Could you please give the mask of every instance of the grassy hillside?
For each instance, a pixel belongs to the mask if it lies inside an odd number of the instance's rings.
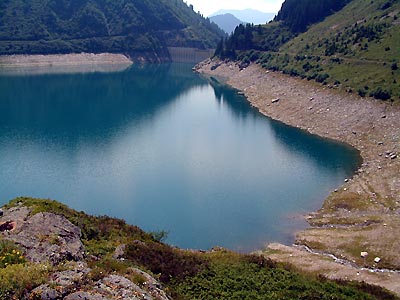
[[[281,52],[290,55],[289,65],[300,74],[312,77],[316,74],[328,74],[327,83],[343,86],[358,93],[362,96],[369,95],[385,100],[390,98],[399,99],[400,95],[400,72],[397,66],[400,62],[400,2],[383,0],[379,1],[359,0],[354,0],[339,13],[333,15],[321,23],[314,25],[305,33],[300,35],[282,47]]]
[[[296,34],[285,20],[269,24],[261,28],[254,27],[252,35],[252,46],[244,48],[236,47],[234,55],[229,55],[246,63],[254,61],[268,68],[322,83],[334,88],[338,88],[357,93],[361,96],[372,96],[378,99],[387,100],[400,100],[400,2],[393,0],[353,0],[336,13],[332,14],[319,23],[312,25],[304,33]],[[298,12],[305,15],[311,13]],[[286,33],[291,32],[291,36]],[[278,43],[281,39],[282,43]]]
[[[278,265],[260,256],[239,254],[223,249],[216,249],[207,253],[177,249],[160,242],[163,234],[147,234],[137,227],[126,224],[124,221],[103,216],[99,217],[89,216],[82,212],[75,211],[55,201],[27,198],[19,198],[10,202],[5,208],[26,206],[31,208],[30,216],[40,212],[47,212],[64,215],[71,222],[81,228],[87,263],[91,270],[81,282],[75,282],[75,290],[83,289],[91,283],[111,274],[118,274],[129,277],[129,267],[139,267],[152,273],[165,285],[168,292],[174,300],[205,299],[253,299],[345,299],[349,300],[399,299],[381,289],[365,285],[329,281],[325,279],[302,275],[285,266]],[[3,240],[0,234],[0,257],[7,257],[7,264],[0,263],[0,299],[9,299],[14,295],[20,297],[38,285],[48,281],[52,272],[68,269],[68,264],[46,268],[39,264],[27,262],[17,246]],[[112,258],[115,248],[124,243],[126,248],[122,261]],[[136,278],[138,284],[143,283],[140,278]],[[16,276],[16,271],[25,276]]]
[[[158,55],[165,55],[165,46],[178,46],[204,48],[213,48],[223,33],[217,26],[193,11],[192,7],[187,6],[182,0],[73,0],[2,0],[0,4],[0,54],[27,53],[31,54],[44,53],[97,52],[115,52],[119,53],[152,52]]]

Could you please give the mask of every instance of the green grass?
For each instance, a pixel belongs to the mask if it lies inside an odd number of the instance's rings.
[[[247,299],[251,300],[264,299],[334,299],[348,300],[363,299],[385,299],[394,298],[387,294],[380,296],[379,295],[373,296],[363,292],[348,285],[342,285],[331,281],[305,276],[295,272],[279,267],[270,261],[257,256],[245,256],[227,252],[222,253],[213,253],[205,255],[211,260],[209,266],[204,270],[193,277],[188,277],[183,281],[175,284],[175,289],[181,297],[176,299],[234,299],[243,300]]]
[[[332,84],[337,83],[343,88],[358,93],[360,90],[360,95],[373,96],[381,99],[378,89],[390,92],[392,100],[400,100],[400,71],[391,69],[392,64],[400,62],[400,32],[399,19],[400,3],[395,1],[390,8],[384,10],[380,8],[388,1],[384,0],[371,1],[367,0],[354,0],[341,11],[329,17],[325,21],[315,25],[305,32],[281,47],[280,52],[291,54],[291,57],[300,56],[314,57],[319,56],[321,60],[319,64],[323,72],[329,74],[329,78],[325,83]],[[290,68],[301,69],[301,65],[292,58],[288,64]],[[332,51],[331,45],[335,47]],[[310,74],[306,72],[306,77]]]
[[[90,216],[82,212],[78,212],[56,201],[30,198],[17,198],[9,203],[7,207],[22,205],[32,208],[31,215],[40,212],[50,212],[63,215],[73,223],[81,227],[84,237],[83,241],[89,253],[98,257],[88,256],[88,264],[92,271],[86,276],[81,288],[89,287],[96,281],[110,274],[119,274],[131,279],[141,286],[145,279],[133,271],[132,267],[137,267],[148,272],[163,283],[167,291],[175,300],[210,299],[323,299],[399,299],[380,288],[374,288],[368,285],[362,286],[346,282],[337,283],[308,275],[301,274],[286,266],[279,265],[261,256],[240,254],[222,249],[206,253],[182,250],[162,243],[156,238],[159,236],[146,233],[134,226],[127,225],[124,221],[103,216],[99,217]],[[19,299],[21,295],[42,283],[46,282],[49,275],[49,269],[45,265],[27,263],[21,264],[17,262],[0,270],[0,299],[12,299],[13,296]],[[115,248],[122,243],[126,244],[125,260],[121,261],[111,258]],[[12,244],[5,244],[0,249],[0,253],[8,253],[19,250]],[[65,269],[64,265],[54,267],[53,271]],[[80,288],[78,283],[76,288]]]
[[[323,21],[312,26],[305,32],[291,39],[284,44],[274,48],[263,47],[264,42],[269,45],[271,37],[279,40],[279,33],[271,31],[278,25],[274,23],[263,26],[262,30],[253,33],[253,41],[255,49],[249,49],[242,51],[236,51],[235,58],[247,64],[253,60],[265,68],[304,78],[347,91],[358,94],[363,97],[369,96],[384,100],[400,101],[400,2],[392,0],[392,5],[383,9],[388,0],[353,0],[340,11],[328,17]]]

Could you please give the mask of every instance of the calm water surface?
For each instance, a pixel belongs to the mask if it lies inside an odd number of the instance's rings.
[[[357,153],[345,146],[327,141],[263,117],[232,89],[213,82],[208,82],[192,72],[190,65],[174,64],[168,65],[138,67],[134,66],[121,72],[105,73],[98,72],[70,74],[0,75],[0,205],[18,196],[28,196],[56,199],[75,209],[98,215],[108,215],[122,218],[149,231],[169,230],[168,243],[182,247],[206,249],[218,245],[241,251],[248,251],[263,247],[265,243],[273,241],[288,243],[293,242],[293,231],[305,226],[299,215],[319,208],[327,194],[353,173],[359,162]]]

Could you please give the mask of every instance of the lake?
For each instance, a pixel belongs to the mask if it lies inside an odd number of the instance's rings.
[[[344,145],[314,136],[264,117],[233,89],[213,81],[209,81],[192,72],[190,64],[166,64],[158,65],[135,66],[116,72],[38,73],[0,74],[0,206],[19,195],[55,199],[75,209],[98,215],[107,215],[125,219],[128,223],[137,225],[147,231],[168,231],[167,243],[185,248],[208,249],[214,246],[223,246],[237,251],[246,252],[264,247],[269,242],[293,243],[295,231],[307,227],[301,215],[320,208],[325,197],[354,173],[360,162],[358,152]]]

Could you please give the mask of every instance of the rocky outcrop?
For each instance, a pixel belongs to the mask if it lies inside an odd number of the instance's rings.
[[[130,273],[139,276],[145,280],[140,285],[133,282],[126,277],[114,274],[106,276],[99,280],[93,282],[89,280],[91,269],[84,263],[80,262],[69,270],[54,273],[49,282],[34,289],[27,299],[55,300],[59,299],[72,300],[78,299],[97,300],[171,300],[162,289],[161,284],[148,274],[140,270],[133,268],[130,269]]]
[[[59,300],[59,299],[74,300],[170,300],[159,282],[150,275],[136,268],[129,268],[126,277],[116,274],[103,274],[100,270],[100,274],[89,267],[85,260],[83,243],[80,239],[82,231],[63,216],[51,213],[42,212],[33,214],[30,208],[19,206],[1,210],[0,219],[0,238],[12,241],[21,247],[24,252],[25,258],[34,263],[51,263],[56,271],[50,274],[46,284],[38,286],[21,299]],[[114,252],[113,259],[123,260],[126,245],[119,245]]]
[[[49,262],[54,265],[66,260],[78,261],[83,259],[84,252],[84,248],[80,239],[81,231],[78,227],[74,225],[63,216],[50,213],[40,213],[30,216],[30,210],[25,207],[16,207],[8,210],[4,210],[4,213],[0,220],[0,224],[13,224],[7,228],[10,229],[0,232],[4,239],[10,240],[21,246],[25,253],[25,257],[32,262]]]

